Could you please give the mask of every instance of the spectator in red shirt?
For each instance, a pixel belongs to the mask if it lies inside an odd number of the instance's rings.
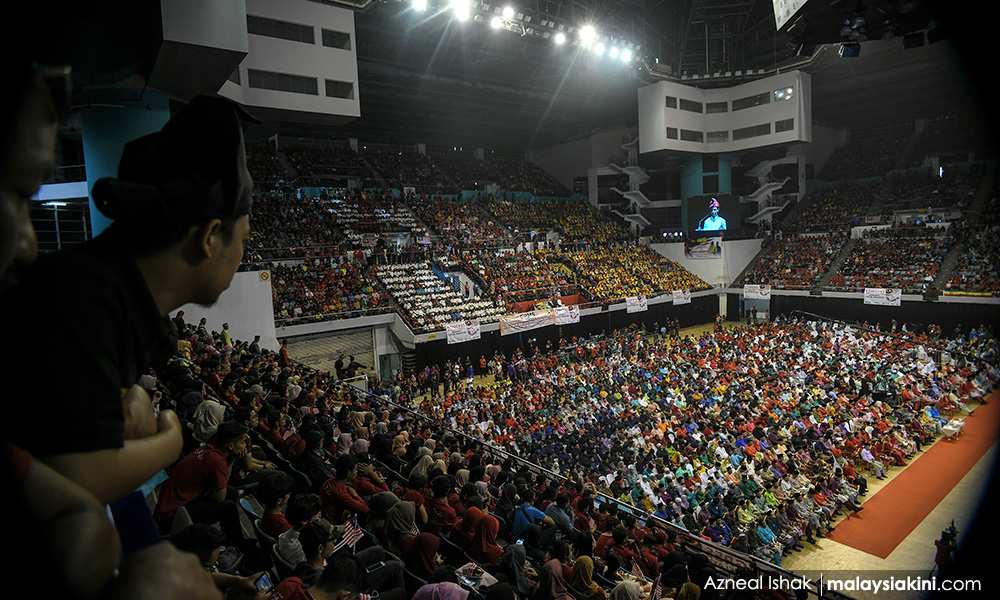
[[[322,501],[324,516],[330,521],[336,524],[344,523],[349,518],[351,513],[367,514],[368,506],[351,484],[358,476],[358,460],[353,454],[345,454],[338,457],[336,463],[336,478],[330,478],[322,486],[319,494]]]
[[[294,487],[294,480],[284,472],[278,471],[275,475],[262,479],[254,491],[255,496],[264,506],[264,513],[261,519],[260,527],[262,531],[273,538],[277,538],[292,527],[286,518],[284,512]]]
[[[170,477],[163,487],[156,510],[156,518],[163,529],[169,527],[176,510],[183,505],[194,522],[211,524],[218,522],[232,544],[244,542],[237,504],[227,492],[229,478],[232,472],[232,465],[246,454],[247,426],[231,421],[221,424],[216,434],[217,446],[209,444],[197,449],[179,462],[170,472]]]

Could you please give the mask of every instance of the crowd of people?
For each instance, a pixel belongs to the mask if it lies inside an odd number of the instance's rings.
[[[757,263],[743,274],[744,283],[770,285],[777,289],[811,290],[829,269],[831,263],[839,254],[847,241],[847,236],[835,235],[799,236],[789,235],[778,238],[765,238]]]
[[[633,296],[653,297],[679,290],[697,291],[707,289],[711,286],[680,265],[664,257],[647,247],[622,244],[611,246],[602,246],[589,250],[581,250],[569,253],[581,284],[595,301],[611,301]]]
[[[459,597],[557,599],[670,597],[679,600],[719,597],[705,582],[720,572],[701,547],[710,542],[773,564],[835,527],[840,515],[861,512],[868,477],[881,477],[943,433],[947,411],[975,411],[997,383],[997,340],[986,326],[945,338],[938,329],[894,333],[792,318],[692,337],[630,329],[493,359],[492,381],[475,381],[473,364],[444,364],[445,387],[414,393],[415,374],[397,373],[393,381],[369,380],[370,394],[339,381],[367,368],[353,357],[331,374],[291,361],[285,340],[277,350],[232,338],[227,324],[187,323],[179,307],[214,304],[229,286],[248,245],[259,254],[290,241],[307,252],[274,267],[283,287],[314,301],[308,311],[342,308],[355,289],[378,296],[362,279],[362,263],[392,289],[438,300],[437,273],[378,261],[376,254],[340,249],[343,234],[317,200],[299,204],[274,177],[255,197],[250,169],[275,169],[274,163],[244,157],[245,110],[221,97],[196,97],[158,131],[126,144],[118,176],[99,179],[93,187],[94,203],[114,224],[76,250],[37,257],[26,205],[52,162],[60,100],[51,90],[68,89],[68,71],[44,74],[33,65],[11,78],[13,110],[3,114],[0,163],[4,186],[0,270],[24,262],[0,289],[12,340],[3,350],[4,365],[33,386],[31,396],[9,404],[4,434],[5,507],[20,550],[7,558],[12,572],[63,598],[221,598],[223,591],[273,599],[374,597],[392,599]],[[579,251],[570,256],[593,293],[602,299],[696,288],[704,282],[646,248],[624,245]],[[496,226],[485,213],[444,222],[490,233]],[[290,228],[251,231],[250,214],[257,210]],[[417,276],[419,288],[393,280],[394,270]],[[310,169],[330,158],[303,152]],[[430,201],[440,222],[447,200]],[[271,591],[266,574],[280,575]]]
[[[827,289],[838,291],[862,291],[866,288],[900,289],[905,293],[924,293],[929,289],[949,248],[949,239],[944,228],[923,226],[913,227],[892,227],[866,231],[860,243],[852,249],[835,275],[831,279]]]

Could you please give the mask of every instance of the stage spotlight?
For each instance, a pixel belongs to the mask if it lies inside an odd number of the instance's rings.
[[[503,8],[502,13],[503,19],[509,21],[513,19],[514,15],[514,9],[508,6]]]
[[[624,62],[630,62],[632,58],[632,53],[630,50],[626,49],[621,52],[621,60]]]
[[[456,18],[463,21],[469,19],[471,11],[468,0],[451,0],[451,6]]]
[[[585,46],[589,46],[593,42],[596,37],[596,32],[593,27],[587,26],[582,28],[580,32],[580,40]]]
[[[594,48],[594,52],[598,55],[603,55],[605,51],[605,47],[603,43],[598,43]]]
[[[560,32],[555,35],[555,36],[554,40],[556,44],[561,44],[565,43],[566,39],[565,35]]]
[[[617,58],[619,54],[620,50],[617,46],[614,46],[610,49],[609,54],[611,58]]]
[[[491,21],[491,27],[495,29],[500,29],[503,25],[503,21],[498,17],[494,16]]]
[[[427,0],[413,0],[413,7],[415,10],[422,11],[426,10],[427,6]]]

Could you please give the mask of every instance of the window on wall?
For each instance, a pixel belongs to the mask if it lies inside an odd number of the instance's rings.
[[[728,102],[712,102],[706,104],[706,113],[711,114],[715,114],[728,112]]]
[[[240,76],[239,69],[238,67],[229,75],[228,80],[240,86]]]
[[[702,103],[683,99],[680,99],[679,108],[686,111],[699,113],[703,113],[703,107]]]
[[[666,107],[669,108],[677,108],[677,98],[668,96],[666,98]]]
[[[681,141],[696,142],[702,143],[704,139],[704,133],[699,131],[685,130],[682,129],[680,132],[681,136]]]
[[[770,93],[763,93],[735,100],[732,103],[732,110],[735,111],[741,110],[770,103]]]
[[[324,46],[332,48],[347,50],[351,50],[351,38],[350,33],[323,29],[322,32],[322,42]]]
[[[678,139],[678,128],[666,127],[666,137],[669,139]]]
[[[333,80],[325,80],[326,95],[333,98],[352,99],[354,98],[354,86],[352,82],[339,81]]]
[[[794,119],[786,119],[775,122],[775,133],[790,131],[794,129]]]
[[[247,31],[251,34],[311,44],[315,43],[313,26],[309,26],[251,15],[247,15]]]
[[[318,95],[318,82],[316,78],[282,73],[248,69],[248,77],[249,87],[312,95]]]
[[[728,131],[718,131],[714,132],[708,132],[706,135],[706,139],[708,143],[714,143],[727,142],[729,139],[729,135]]]
[[[771,127],[769,122],[764,124],[733,130],[733,140],[736,141],[757,137],[769,135],[771,132]]]

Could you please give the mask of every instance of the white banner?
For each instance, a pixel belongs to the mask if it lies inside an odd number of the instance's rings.
[[[551,309],[532,311],[521,313],[507,315],[499,317],[501,336],[514,334],[554,324],[555,322],[555,312]]]
[[[690,290],[675,290],[672,292],[673,298],[673,305],[687,304],[691,302]]]
[[[864,293],[864,303],[867,304],[887,306],[901,306],[901,289],[869,288],[865,288]]]
[[[480,330],[480,323],[477,319],[470,321],[463,321],[446,324],[446,328],[447,340],[449,344],[458,343],[480,339],[481,335]]]
[[[631,313],[640,312],[648,310],[647,300],[645,296],[640,296],[636,297],[628,297],[626,300],[626,307],[627,313]]]
[[[722,258],[722,237],[713,237],[711,238],[702,238],[694,240],[689,240],[685,245],[685,257],[695,259],[718,259]]]
[[[560,306],[555,308],[555,323],[558,325],[577,323],[580,321],[579,308],[577,305],[570,305],[568,306]]]
[[[744,299],[760,299],[769,300],[771,295],[771,285],[744,285]]]

